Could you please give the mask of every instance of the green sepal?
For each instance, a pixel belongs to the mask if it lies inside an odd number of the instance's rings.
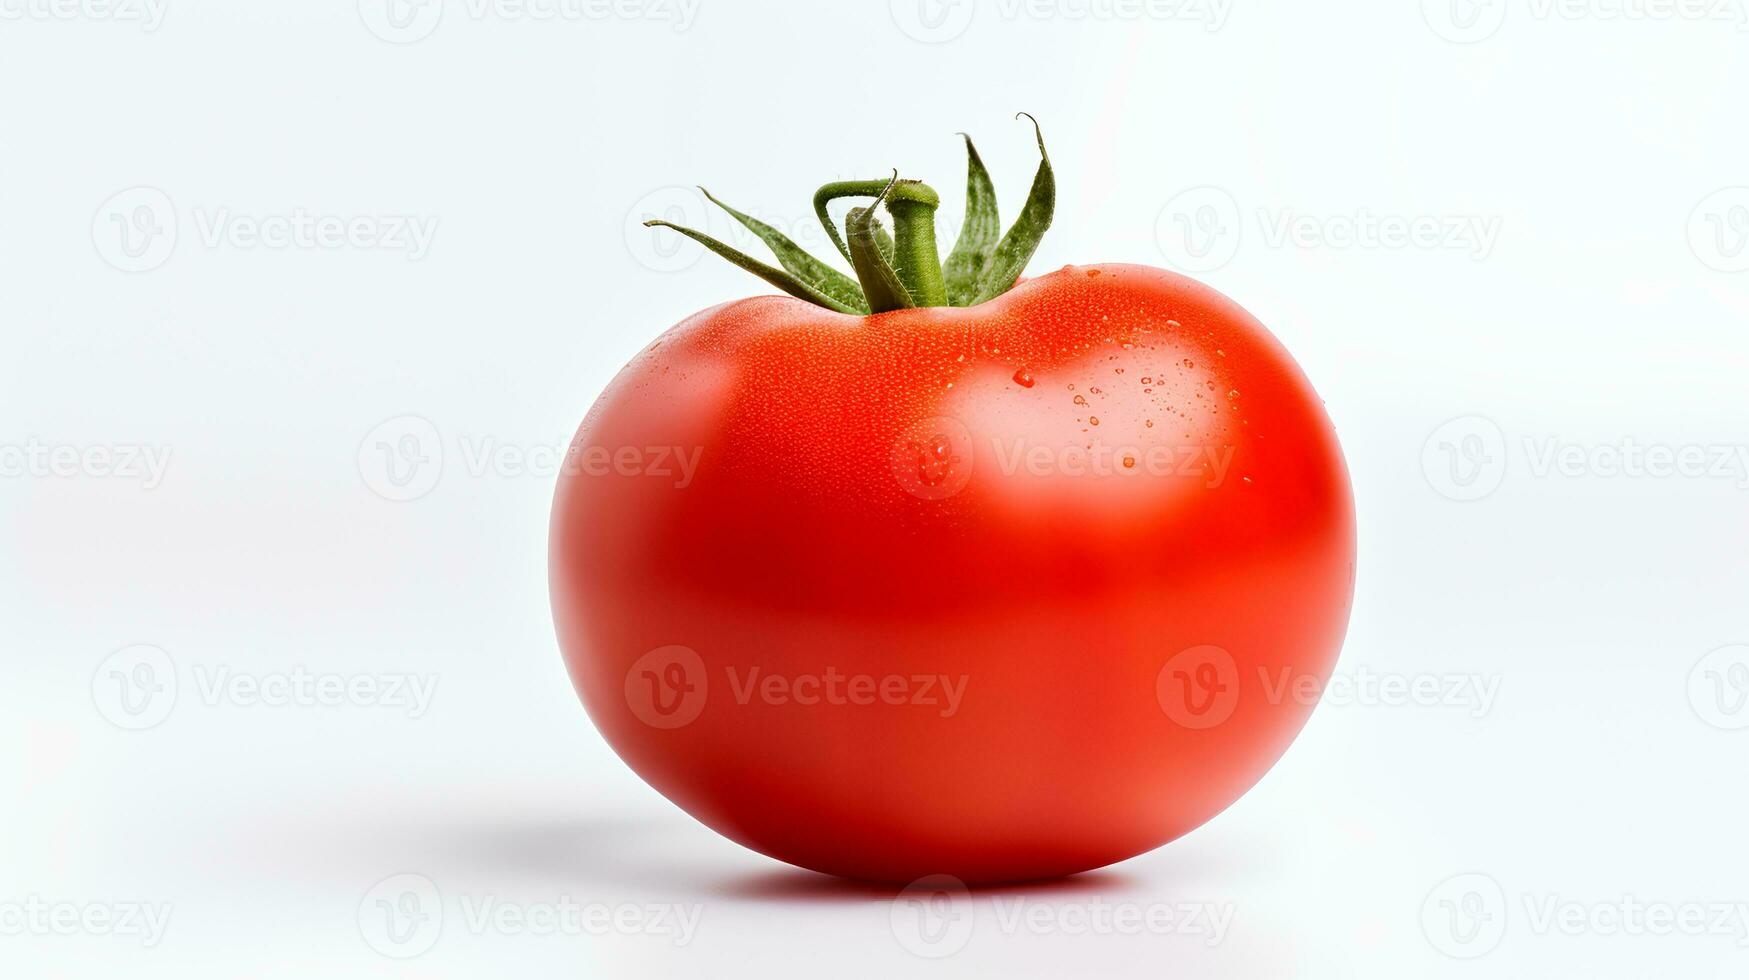
[[[829,296],[788,272],[761,262],[703,233],[660,219],[644,221],[645,227],[666,227],[682,234],[736,265],[791,295],[834,311],[854,315],[865,314],[867,310],[852,308]]]
[[[961,307],[972,305],[978,293],[981,274],[998,242],[1001,230],[994,185],[968,134],[960,134],[964,137],[968,158],[966,208],[962,226],[955,244],[942,267],[949,305]]]
[[[815,259],[780,231],[725,204],[704,188],[699,187],[705,197],[739,222],[769,247],[784,268],[799,279],[853,311],[867,313],[867,304],[855,280]]]
[[[1051,223],[1054,212],[1055,189],[1054,176],[1037,121],[1027,113],[1020,113],[1033,122],[1041,159],[1027,200],[1020,215],[999,242],[980,275],[977,291],[970,305],[988,301],[1011,289],[1037,248],[1040,240]]]

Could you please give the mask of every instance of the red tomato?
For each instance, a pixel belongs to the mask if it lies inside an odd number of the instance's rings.
[[[1312,710],[1304,691],[1327,680],[1348,621],[1356,530],[1349,482],[1336,437],[1317,396],[1283,347],[1241,308],[1211,289],[1157,268],[1105,265],[1063,268],[977,306],[906,309],[861,318],[778,296],[740,300],[694,315],[651,344],[615,380],[584,421],[556,496],[551,535],[551,595],[568,670],[592,718],[620,756],[659,792],[728,838],[785,862],[833,874],[892,882],[945,873],[973,883],[1061,876],[1123,860],[1187,833],[1233,803],[1281,756]]]

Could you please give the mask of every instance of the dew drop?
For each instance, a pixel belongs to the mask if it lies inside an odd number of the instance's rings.
[[[1016,371],[1012,377],[1012,380],[1021,387],[1031,389],[1035,384],[1035,380],[1025,368],[1021,368]]]
[[[1073,400],[1073,404],[1084,406],[1088,404],[1084,396],[1080,395],[1076,395]]]
[[[1089,423],[1095,426],[1099,425],[1099,420],[1097,416],[1089,416]]]

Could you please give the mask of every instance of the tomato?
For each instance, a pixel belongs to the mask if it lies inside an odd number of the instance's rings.
[[[1281,756],[1312,710],[1302,691],[1328,679],[1347,623],[1354,573],[1356,520],[1341,450],[1318,397],[1284,348],[1250,314],[1210,288],[1166,271],[1135,265],[1090,265],[1040,275],[976,305],[912,307],[860,316],[789,297],[744,298],[691,316],[643,350],[613,381],[583,422],[557,490],[551,525],[551,591],[557,631],[571,678],[596,726],[630,767],[672,802],[730,839],[784,862],[832,874],[898,883],[941,873],[976,883],[1060,876],[1118,862],[1187,833],[1233,803]]]

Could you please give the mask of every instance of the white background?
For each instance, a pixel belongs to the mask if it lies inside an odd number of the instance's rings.
[[[454,0],[397,26],[375,0],[168,0],[168,7],[0,0],[0,737],[0,972],[10,976],[666,976],[1741,977],[1749,964],[1748,709],[1749,643],[1749,346],[1749,43],[1740,0],[1714,5],[1519,2],[1094,4],[916,0],[851,4],[633,0],[560,18]],[[686,188],[698,182],[818,248],[806,201],[819,182],[901,169],[944,190],[943,239],[958,221],[964,166],[956,130],[974,133],[1012,217],[1036,162],[1022,108],[1039,116],[1061,180],[1057,219],[1032,268],[1118,260],[1186,268],[1249,307],[1288,345],[1328,402],[1355,477],[1362,540],[1358,593],[1338,679],[1438,685],[1410,703],[1336,687],[1280,766],[1224,816],[1164,849],[1067,883],[950,897],[941,942],[919,939],[919,904],[785,868],[716,837],[642,785],[596,735],[566,680],[549,623],[544,562],[552,460],[609,377],[652,336],[699,307],[767,289],[732,267],[635,227],[646,213],[676,214],[731,234]],[[423,706],[359,687],[340,704],[266,703],[249,690],[302,674],[362,684],[410,677],[436,686]],[[608,906],[620,927],[537,936],[471,917],[488,902],[517,915],[567,900]],[[1217,938],[1203,913],[1170,929],[1111,934],[1100,916],[1192,906],[1231,917]],[[301,215],[357,221],[349,240],[263,243],[251,235]],[[160,935],[103,923],[144,904],[169,915]],[[1674,932],[1653,934],[1623,904],[1677,917]],[[1406,243],[1369,234],[1415,224],[1429,237]],[[143,447],[163,470],[119,461]],[[432,232],[418,252],[400,226]]]

